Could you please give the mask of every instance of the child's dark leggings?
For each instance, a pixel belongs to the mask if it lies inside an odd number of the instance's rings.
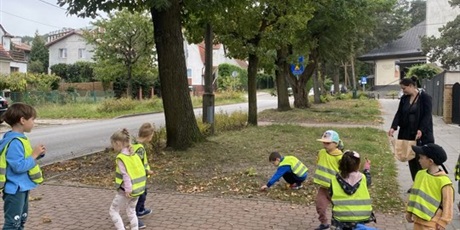
[[[289,184],[293,184],[295,183],[299,185],[304,181],[301,179],[293,173],[292,172],[288,172],[283,175],[284,180]]]
[[[28,201],[29,191],[21,192],[17,190],[16,194],[9,194],[3,193],[4,207],[4,224],[3,229],[9,229],[22,230],[24,229],[24,225],[27,219],[28,215]]]
[[[142,213],[145,209],[145,204],[147,193],[147,189],[145,189],[144,193],[140,196],[139,197],[138,201],[136,205],[136,214]]]
[[[422,168],[419,162],[419,156],[417,153],[416,156],[414,159],[408,161],[408,163],[412,179],[414,181],[416,175],[418,171],[422,169]]]

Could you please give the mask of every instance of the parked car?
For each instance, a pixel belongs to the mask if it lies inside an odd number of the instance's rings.
[[[7,111],[8,107],[8,103],[7,99],[0,96],[0,124],[3,123],[4,119],[3,118],[3,114]]]

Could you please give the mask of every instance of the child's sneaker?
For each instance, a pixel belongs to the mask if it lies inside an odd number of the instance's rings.
[[[139,218],[143,218],[143,217],[152,213],[152,210],[150,209],[144,209],[144,211],[137,213],[137,217]]]
[[[142,229],[146,228],[146,225],[140,220],[138,220],[138,229]]]
[[[316,228],[314,229],[317,230],[325,230],[330,229],[330,225],[328,224],[321,224]]]
[[[301,184],[299,185],[295,183],[290,185],[290,189],[295,190],[301,189],[303,186]]]

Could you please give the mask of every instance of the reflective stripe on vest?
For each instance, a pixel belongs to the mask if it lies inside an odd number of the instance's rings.
[[[329,188],[330,186],[331,181],[339,171],[338,166],[343,154],[337,155],[332,155],[328,153],[325,149],[321,149],[318,154],[318,158],[317,167],[315,171],[315,174],[313,178],[313,182],[322,186],[325,187]],[[335,150],[341,152],[339,153],[343,153],[339,150]]]
[[[412,213],[422,219],[430,222],[432,218],[441,205],[442,195],[442,188],[447,185],[452,185],[451,181],[447,175],[436,176],[429,174],[427,170],[420,170],[416,175],[413,187],[411,189],[411,193],[409,197],[409,203],[408,201],[407,211]]]
[[[146,170],[150,170],[150,166],[149,165],[147,153],[143,145],[144,144],[138,143],[134,143],[133,145],[132,143],[133,152],[137,154],[138,154],[142,161]]]
[[[21,142],[24,148],[24,158],[30,157],[32,154],[33,150],[31,146],[30,142],[27,138],[21,137],[16,137],[12,139],[5,145],[5,146],[0,154],[0,191],[3,191],[6,181],[6,171],[7,165],[6,156],[7,150],[12,140],[17,139]],[[37,163],[33,168],[28,171],[29,178],[35,183],[38,184],[42,183],[44,179],[43,180],[43,175],[39,165]]]
[[[122,161],[130,178],[132,185],[132,189],[131,196],[134,197],[139,196],[145,192],[146,178],[146,173],[141,160],[137,154],[130,155],[126,155],[122,153],[117,155],[117,159]],[[116,165],[116,172],[115,181],[117,188],[120,188],[123,182],[123,177],[117,163]]]
[[[287,165],[291,167],[292,172],[297,176],[300,177],[305,176],[305,174],[308,170],[308,168],[300,161],[296,157],[292,156],[285,156],[281,162],[280,163],[278,167],[285,166]]]
[[[456,169],[455,172],[455,180],[458,180],[456,181],[460,180],[460,154],[455,168]]]
[[[362,177],[359,187],[354,194],[350,195],[344,192],[336,177],[331,180],[332,191],[332,195],[331,200],[333,205],[332,212],[333,218],[341,222],[352,222],[350,223],[364,222],[370,219],[372,214],[372,201],[371,201],[367,186],[367,181],[365,175],[361,173]]]

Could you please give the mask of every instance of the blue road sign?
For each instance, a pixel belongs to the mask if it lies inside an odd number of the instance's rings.
[[[297,75],[297,76],[302,74],[304,72],[304,68],[303,64],[304,58],[303,56],[299,56],[298,61],[298,63],[296,64],[291,64],[291,73],[292,71],[293,75]]]
[[[361,84],[367,84],[367,78],[368,77],[365,76],[361,77]]]

